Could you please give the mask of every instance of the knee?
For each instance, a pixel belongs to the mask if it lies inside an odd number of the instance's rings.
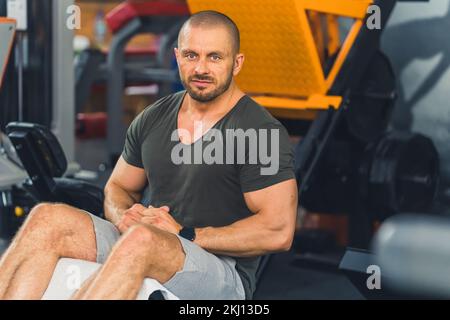
[[[131,227],[129,229],[125,234],[124,237],[125,242],[132,244],[146,244],[153,243],[155,240],[155,231],[151,228],[150,227],[138,224]]]
[[[55,236],[66,228],[63,227],[73,223],[73,219],[71,219],[73,215],[69,207],[63,204],[41,203],[34,207],[31,211],[27,219],[25,226],[25,230],[27,233],[35,231],[41,232],[46,235],[51,235]]]
[[[50,225],[52,221],[52,216],[54,216],[55,209],[54,206],[56,205],[49,203],[42,203],[37,205],[30,211],[30,212],[27,219],[27,223],[26,226],[30,228],[31,227],[35,228],[39,226],[40,225]]]
[[[153,229],[143,225],[136,225],[129,228],[127,232],[123,235],[122,240],[118,244],[118,251],[126,254],[131,253],[135,253],[137,254],[141,251],[149,252],[153,246],[156,240],[156,235]]]

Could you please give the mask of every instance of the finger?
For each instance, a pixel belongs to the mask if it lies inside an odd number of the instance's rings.
[[[133,205],[130,209],[134,210],[141,211],[146,209],[146,207],[139,203],[137,203]]]
[[[148,209],[163,210],[166,212],[169,212],[170,211],[170,207],[166,206],[163,206],[159,208],[156,208],[150,205],[148,208]]]
[[[166,221],[161,221],[157,226],[161,229],[168,232],[173,233],[177,232],[175,231],[176,229],[173,224],[169,223]]]
[[[122,225],[123,223],[126,227],[130,227],[132,223],[131,219],[127,218],[125,218],[124,220],[123,218]]]
[[[136,218],[128,216],[126,217],[125,217],[123,221],[125,221],[123,222],[129,226],[131,226],[140,222],[141,220],[141,218]]]
[[[159,216],[163,213],[167,213],[166,212],[158,208],[150,208],[146,210],[142,213],[145,216]]]
[[[152,216],[153,217],[147,216],[149,217],[145,217],[141,219],[142,224],[143,223],[150,224],[154,224],[158,219],[158,217]]]
[[[170,218],[172,217],[169,211],[170,210],[166,210],[162,208],[161,208],[157,210],[158,214],[159,215],[163,217],[167,217]]]
[[[132,205],[131,208],[132,209],[139,209],[137,210],[144,208],[145,210],[145,207],[140,203],[136,203]]]
[[[150,217],[154,217],[158,215],[153,211],[151,210],[145,210],[147,211],[143,212],[143,215],[141,219],[143,218]]]
[[[132,211],[131,211],[126,214],[126,216],[127,216],[136,220],[140,220],[143,216],[144,215],[138,212]]]
[[[160,210],[158,216],[165,220],[169,222],[173,222],[174,220],[170,213],[162,210]]]
[[[122,218],[122,222],[124,222],[128,224],[132,223],[136,223],[140,221],[141,219],[141,217],[137,217],[133,215],[127,214],[129,215],[127,215]]]
[[[122,223],[120,223],[117,227],[117,228],[121,234],[125,233],[127,231],[129,227]]]
[[[127,209],[129,210],[125,211],[123,215],[125,216],[132,215],[130,216],[141,217],[142,215],[142,211],[141,211],[134,209]]]

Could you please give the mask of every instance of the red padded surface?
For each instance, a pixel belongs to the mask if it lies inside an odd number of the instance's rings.
[[[187,4],[183,2],[161,1],[138,1],[128,1],[121,4],[107,14],[106,21],[111,31],[115,33],[127,23],[131,20],[137,17],[152,16],[186,16],[190,14]]]

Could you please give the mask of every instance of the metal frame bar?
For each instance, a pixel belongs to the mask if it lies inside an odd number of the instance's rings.
[[[329,90],[332,86],[347,57],[351,49],[355,42],[357,37],[361,30],[363,23],[360,19],[353,24],[353,25],[346,39],[345,40],[341,50],[340,50],[335,62],[332,67],[326,79],[326,85]]]
[[[144,18],[140,17],[132,20],[115,35],[112,41],[107,59],[107,74],[108,78],[107,89],[107,111],[108,115],[107,132],[107,146],[110,157],[113,166],[123,149],[126,132],[125,125],[122,120],[123,108],[123,91],[126,79],[125,68],[125,49],[127,44],[134,36],[144,33],[162,33],[167,31],[167,26],[180,25],[180,22],[184,22],[183,17],[158,17]],[[172,78],[156,73],[154,81],[163,83],[166,80],[171,82]],[[159,56],[158,60],[163,60]]]
[[[8,48],[9,48],[7,53],[5,62],[3,66],[0,70],[0,87],[1,89],[2,82],[7,65],[7,61],[9,61],[9,58],[12,50],[15,35],[16,31],[16,21],[13,19],[6,18],[0,17],[0,24],[13,26],[12,27],[14,28],[10,43],[9,42]],[[4,39],[1,40],[4,41]]]
[[[354,18],[362,19],[366,16],[367,7],[374,1],[370,0],[338,0],[340,1],[332,0],[301,0],[302,4],[306,10],[311,10],[319,12],[326,13]]]
[[[68,29],[66,25],[67,13],[66,14],[67,7],[73,4],[75,0],[53,0],[53,51],[53,55],[52,110],[53,114],[52,121],[52,130],[59,139],[71,168],[78,166],[74,163],[75,159],[75,83],[74,68],[68,67],[73,65],[73,31]]]
[[[303,140],[306,145],[303,150],[309,155],[304,157],[304,161],[298,166],[298,172],[300,172],[302,177],[299,189],[299,198],[301,202],[301,194],[307,189],[313,178],[314,172],[322,159],[323,152],[333,134],[343,112],[347,107],[349,103],[350,92],[356,89],[367,67],[376,51],[378,50],[383,28],[386,24],[396,4],[396,0],[376,0],[375,2],[381,9],[384,14],[382,16],[382,30],[370,30],[366,28],[360,28],[359,32],[350,49],[347,57],[343,63],[328,94],[344,96],[343,102],[338,110],[321,111],[318,116],[313,122],[311,126]],[[367,245],[367,235],[361,232],[361,228],[368,228],[369,221],[360,215],[364,209],[360,202],[349,216],[349,238],[352,244],[362,246]],[[367,225],[360,225],[364,222]]]

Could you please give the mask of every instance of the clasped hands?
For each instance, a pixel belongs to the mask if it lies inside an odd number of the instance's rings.
[[[148,208],[140,204],[134,204],[131,208],[125,211],[116,227],[118,228],[121,234],[125,233],[131,226],[138,224],[151,225],[160,229],[174,234],[178,234],[182,228],[182,226],[176,222],[174,218],[170,214],[170,207],[164,206],[159,208],[155,208],[150,205]]]

